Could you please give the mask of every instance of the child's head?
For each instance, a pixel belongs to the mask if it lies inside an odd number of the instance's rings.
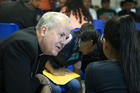
[[[101,4],[103,8],[108,9],[110,8],[110,0],[101,0]]]
[[[122,1],[121,4],[122,9],[129,11],[134,7],[134,2],[130,0],[125,0],[127,1]]]
[[[81,40],[80,47],[79,51],[83,53],[81,54],[86,54],[92,51],[94,47],[94,46],[97,42],[99,37],[99,33],[95,30],[92,24],[86,23],[85,24],[84,23],[78,32],[75,32]]]

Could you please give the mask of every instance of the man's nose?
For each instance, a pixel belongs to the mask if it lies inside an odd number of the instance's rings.
[[[61,46],[63,49],[66,44],[66,42],[65,41],[67,40],[63,41],[61,42]]]

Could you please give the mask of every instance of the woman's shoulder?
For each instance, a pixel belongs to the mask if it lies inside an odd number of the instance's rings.
[[[99,61],[90,63],[87,67],[89,69],[91,69],[100,71],[105,70],[103,71],[108,70],[117,68],[117,70],[120,66],[119,67],[119,62],[110,60],[102,60],[104,61]]]

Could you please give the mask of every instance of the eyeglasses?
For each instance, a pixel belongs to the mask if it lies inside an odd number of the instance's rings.
[[[102,34],[100,38],[100,41],[103,41],[104,35]]]

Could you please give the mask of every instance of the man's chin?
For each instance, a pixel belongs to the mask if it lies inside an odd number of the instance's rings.
[[[47,52],[43,54],[51,56],[57,56],[59,52],[48,52],[50,53]]]
[[[51,54],[53,55],[51,56],[57,56],[59,52],[55,52]]]

